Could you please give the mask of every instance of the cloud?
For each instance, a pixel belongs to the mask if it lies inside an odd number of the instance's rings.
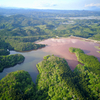
[[[41,5],[44,7],[54,7],[58,5],[56,4],[52,4],[46,3]]]
[[[0,3],[0,7],[3,7],[2,3],[1,5]]]
[[[57,4],[54,2],[49,2],[51,1],[48,2],[47,0],[43,0],[39,2],[39,0],[37,0],[33,2],[33,7],[31,8],[44,9],[53,9],[59,6],[57,5],[59,4]]]
[[[93,3],[89,4],[85,4],[85,7],[94,7],[92,6],[100,7],[100,3],[95,4]]]

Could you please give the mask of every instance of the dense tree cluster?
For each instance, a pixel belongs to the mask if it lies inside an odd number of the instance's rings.
[[[8,43],[7,43],[3,40],[1,39],[4,37],[0,37],[0,49],[8,50],[7,49],[9,50],[13,50],[13,47]],[[5,38],[5,40],[6,40],[6,39]]]
[[[52,25],[46,25],[46,28],[48,29],[52,29],[56,26]]]
[[[74,71],[74,72],[71,71],[66,61],[62,58],[56,57],[53,55],[51,56],[49,55],[44,57],[44,60],[36,65],[39,71],[39,76],[38,74],[36,85],[34,85],[30,76],[28,73],[29,72],[22,71],[18,71],[10,73],[0,81],[0,99],[3,100],[25,100],[63,100],[63,99],[67,100],[71,100],[71,99],[75,100],[79,99],[80,100],[99,100],[100,98],[100,76],[97,74],[92,72],[87,69],[86,70],[86,65],[82,66],[83,65],[77,65],[77,66]],[[82,52],[84,51],[79,50]]]
[[[75,99],[85,100],[86,98],[84,94],[78,87],[75,83],[74,76],[73,72],[71,71],[67,63],[64,59],[58,57],[47,55],[49,56],[45,56],[43,61],[37,64],[37,67],[39,71],[39,73],[37,81],[37,87],[38,91],[36,95],[36,98],[39,100],[49,100],[47,99],[56,100],[61,100],[66,99],[64,100],[72,99],[77,100]],[[42,97],[41,95],[42,93]]]
[[[82,89],[84,92],[84,88],[87,92],[88,93],[86,94],[91,96],[93,100],[100,100],[100,76],[96,74],[91,71],[89,71],[88,68],[87,70],[85,65],[83,66],[79,64],[80,65],[76,65],[78,66],[74,69],[74,74],[76,74],[78,80],[79,81],[75,80],[80,83],[78,83],[80,86],[80,88],[83,87]],[[99,72],[100,74],[100,71]]]
[[[37,64],[37,67],[39,71],[39,75],[38,76],[36,85],[34,85],[30,76],[27,72],[23,71],[18,71],[10,73],[0,81],[0,100],[55,100],[100,100],[100,63],[97,59],[96,57],[87,55],[81,50],[77,48],[70,48],[69,51],[76,54],[77,58],[79,62],[83,63],[83,66],[78,64],[73,73],[72,71],[71,71],[66,61],[65,60],[58,57],[47,55],[49,56],[45,56],[43,61]],[[50,11],[44,10],[31,10],[27,9],[27,10],[20,9],[15,11],[13,8],[13,10],[1,9],[0,7],[0,71],[3,71],[4,68],[13,66],[24,61],[25,57],[19,54],[11,55],[7,55],[10,53],[9,50],[26,51],[40,48],[45,46],[46,45],[36,44],[35,45],[35,41],[49,38],[58,36],[63,37],[67,37],[71,35],[99,40],[100,40],[100,19],[87,19],[89,18],[80,20],[81,18],[77,19],[77,17],[81,17],[86,16],[84,17],[93,16],[100,16],[100,12],[86,11],[64,11],[48,10]],[[71,20],[70,17],[74,17]]]
[[[21,42],[14,40],[9,40],[8,43],[15,49],[13,50],[20,51],[25,51],[34,50],[32,49],[36,50],[36,49],[44,47],[46,45],[32,43],[30,42]]]
[[[10,52],[9,50],[13,50],[13,48],[8,42],[7,44],[4,40],[3,41],[1,37],[0,44],[0,72],[2,72],[4,68],[11,67],[12,67],[17,64],[20,63],[22,63],[24,61],[25,57],[22,55],[20,54],[10,55],[9,56]]]
[[[3,42],[3,48],[5,48],[11,50],[21,51],[25,51],[34,50],[32,49],[36,50],[36,49],[44,47],[45,45],[40,44],[36,44],[32,41],[35,41],[39,39],[38,37],[5,37],[7,36],[3,37],[2,40],[6,43],[4,44]],[[1,45],[2,45],[2,44],[1,43]]]
[[[42,13],[35,12],[34,14],[32,13],[26,13],[26,16],[25,13],[21,13],[23,14],[16,13],[16,15],[6,16],[0,16],[0,36],[44,36],[46,35],[47,37],[64,36],[68,36],[72,35],[86,38],[90,38],[99,40],[100,24],[100,19],[97,18],[93,19],[84,19],[84,18],[81,20],[80,21],[81,17],[78,20],[77,17],[72,17],[72,19],[71,19],[67,17],[76,16],[74,12],[77,12],[78,16],[85,16],[85,18],[86,18],[89,12],[87,13],[85,10],[84,13],[80,15],[79,13],[84,12],[82,11],[78,12],[79,11],[72,11],[72,14],[71,11],[69,15],[69,11],[66,16],[65,15],[63,12],[61,15],[61,12],[56,14],[52,11],[48,13],[46,12],[40,12]],[[93,12],[89,15],[95,16],[93,14],[99,12]],[[64,15],[65,17],[63,17]],[[95,15],[96,17],[96,14]]]
[[[1,80],[0,81],[0,100],[32,100],[33,97],[34,99],[35,93],[35,85],[32,81],[32,79],[29,74],[28,72],[21,70],[19,71],[9,73],[6,77],[5,77]]]
[[[85,65],[86,69],[88,69],[89,71],[93,71],[92,72],[100,75],[100,63],[97,58],[91,55],[86,55],[83,51],[78,48],[74,48],[72,47],[68,49],[70,50],[69,51],[76,54],[76,56],[79,62],[83,63]]]
[[[0,49],[0,55],[6,55],[10,54],[10,52],[4,49]]]
[[[12,55],[0,56],[0,72],[4,70],[3,69],[8,67],[12,67],[17,64],[20,63],[22,63],[24,61],[25,57],[23,55],[19,54],[16,54]]]

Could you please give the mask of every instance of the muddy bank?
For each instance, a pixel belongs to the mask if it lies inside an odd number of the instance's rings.
[[[86,41],[91,42],[100,43],[100,41],[90,39],[78,37],[74,36],[70,36],[70,38],[75,39],[83,40]]]

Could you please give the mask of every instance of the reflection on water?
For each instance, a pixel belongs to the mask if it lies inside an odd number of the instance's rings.
[[[50,38],[52,39],[45,40],[38,43],[39,44],[47,44],[48,46],[42,49],[44,52],[49,52],[60,57],[65,58],[68,63],[69,67],[70,65],[71,70],[75,70],[74,69],[79,62],[78,62],[76,57],[75,54],[69,52],[69,48],[72,47],[78,48],[82,49],[85,53],[89,55],[93,55],[98,58],[99,62],[100,60],[100,54],[96,52],[98,50],[93,46],[98,46],[99,44],[92,42],[86,41],[82,41],[77,39],[69,38],[62,38],[56,39]]]
[[[25,60],[24,63],[20,64],[17,64],[16,66],[8,68],[5,68],[1,74],[0,72],[0,79],[1,79],[7,75],[7,73],[8,73],[18,70],[24,70],[28,72],[29,72],[29,73],[31,76],[34,83],[35,83],[37,75],[38,75],[38,71],[36,67],[36,64],[41,61],[43,60],[43,56],[45,56],[51,53],[48,53],[41,51],[41,49],[37,50],[35,50],[28,52],[22,52],[10,51],[10,54],[23,54],[21,55],[25,56]]]
[[[36,64],[41,61],[43,60],[43,56],[45,56],[49,54],[53,54],[59,57],[65,58],[68,63],[69,67],[70,65],[71,70],[75,70],[74,69],[79,62],[78,62],[76,57],[75,54],[69,52],[69,47],[74,47],[82,49],[85,53],[89,55],[93,55],[98,58],[99,62],[100,60],[100,54],[96,52],[98,50],[93,46],[99,46],[99,44],[93,42],[83,41],[77,39],[69,38],[62,38],[56,39],[50,38],[52,39],[43,40],[45,41],[38,42],[38,44],[45,44],[49,45],[44,48],[37,50],[30,51],[28,52],[22,52],[10,51],[10,54],[23,54],[21,55],[25,56],[25,60],[24,63],[20,64],[17,64],[16,66],[8,68],[5,68],[1,74],[0,72],[0,79],[1,79],[7,75],[7,73],[12,72],[18,70],[23,70],[28,71],[31,76],[34,83],[36,80],[37,74],[38,76],[38,71],[36,67]]]

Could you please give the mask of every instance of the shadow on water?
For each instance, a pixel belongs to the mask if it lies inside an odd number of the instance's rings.
[[[27,72],[29,73],[31,77],[33,82],[36,84],[37,75],[40,74],[38,72],[34,72],[34,75],[33,72]]]
[[[88,50],[84,50],[83,48],[83,50],[85,54],[90,53],[90,51]]]

